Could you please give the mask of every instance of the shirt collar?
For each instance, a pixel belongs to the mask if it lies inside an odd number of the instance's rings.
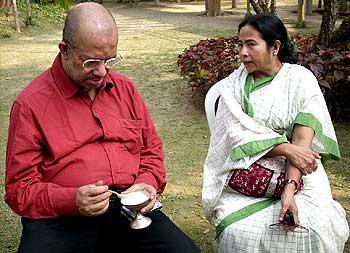
[[[61,56],[62,55],[58,54],[55,59],[52,65],[51,70],[52,75],[58,88],[62,94],[64,98],[69,98],[76,94],[79,90],[79,86],[70,79],[63,68],[61,60]],[[102,84],[101,89],[106,89],[104,88],[110,89],[115,86],[109,74],[108,72],[104,79]]]

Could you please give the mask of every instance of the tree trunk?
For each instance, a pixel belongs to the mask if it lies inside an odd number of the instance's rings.
[[[155,6],[159,6],[159,0],[155,0]]]
[[[220,0],[208,0],[208,6],[207,15],[210,16],[217,16],[221,14],[221,7]]]
[[[345,48],[349,48],[350,42],[349,40],[350,36],[350,16],[347,17],[347,18],[343,20],[339,27],[332,33],[330,43],[333,46],[339,46],[345,49]]]
[[[306,15],[308,16],[312,15],[313,3],[313,1],[311,0],[306,0]]]
[[[18,11],[17,7],[16,0],[12,0],[12,7],[14,19],[15,27],[17,32],[21,32],[20,27],[19,21],[18,18]]]
[[[304,28],[306,27],[305,18],[305,0],[298,0],[298,10],[297,25],[296,23],[297,28]]]
[[[275,15],[277,14],[276,7],[276,0],[271,0],[270,10],[270,14],[271,13]]]
[[[254,10],[257,14],[263,12],[263,10],[260,5],[259,5],[257,1],[253,0],[249,0],[250,3]]]
[[[232,9],[233,9],[237,8],[238,2],[238,0],[232,0]]]
[[[250,0],[247,0],[247,4],[246,15],[245,16],[247,17],[252,15],[250,5]]]
[[[269,1],[271,0],[250,0],[250,4],[252,5],[255,12],[258,13],[262,12],[266,13],[270,13],[271,12],[271,8],[272,2],[275,0]],[[272,4],[275,5],[275,3]]]
[[[334,31],[335,23],[337,18],[337,14],[338,8],[337,0],[324,0],[324,11],[322,16],[322,20],[320,28],[319,36],[318,37],[317,44],[320,44],[328,46],[330,42],[332,32]]]
[[[322,7],[322,0],[319,0],[318,3],[318,9],[321,9]]]
[[[340,2],[339,10],[342,11],[347,11],[347,0],[342,0],[338,1]]]
[[[25,0],[24,3],[25,1],[26,9],[26,20],[25,22],[27,26],[32,25],[33,25],[31,14],[31,9],[29,0]]]

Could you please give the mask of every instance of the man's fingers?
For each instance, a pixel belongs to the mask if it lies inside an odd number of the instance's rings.
[[[87,195],[91,197],[94,196],[96,196],[102,194],[106,192],[108,192],[108,186],[106,185],[102,185],[98,186],[94,185],[89,185],[88,190],[88,191]]]
[[[94,204],[99,203],[104,201],[109,200],[109,199],[111,195],[111,193],[107,191],[108,192],[105,192],[96,196],[90,197],[89,198],[89,203]]]
[[[156,201],[156,198],[153,199],[149,202],[147,206],[146,206],[140,210],[142,214],[148,213],[154,206]]]
[[[109,200],[108,199],[101,202],[94,204],[90,204],[86,206],[80,208],[83,212],[84,215],[89,216],[96,216],[101,214],[105,212],[108,208],[109,204]]]

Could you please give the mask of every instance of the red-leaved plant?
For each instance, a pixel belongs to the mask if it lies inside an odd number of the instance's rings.
[[[318,80],[321,89],[326,99],[330,111],[333,118],[342,119],[350,119],[350,103],[348,103],[350,96],[350,50],[346,51],[342,51],[335,48],[327,48],[321,45],[315,45],[318,37],[314,35],[308,36],[297,34],[292,36],[292,39],[296,45],[297,49],[297,63],[304,66],[312,71]],[[180,69],[180,75],[187,78],[189,83],[193,90],[193,95],[198,93],[205,94],[212,85],[231,74],[240,65],[240,61],[238,47],[238,36],[234,36],[230,38],[223,38],[203,40],[187,49],[183,53],[179,55],[177,63]]]

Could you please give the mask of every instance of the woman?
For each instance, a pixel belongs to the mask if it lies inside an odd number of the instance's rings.
[[[342,252],[350,232],[345,216],[345,211],[332,197],[328,179],[320,159],[340,159],[336,135],[324,99],[316,79],[308,69],[293,63],[293,47],[288,37],[287,30],[279,18],[270,14],[259,14],[248,18],[239,25],[240,57],[243,64],[228,77],[219,82],[220,98],[209,149],[204,168],[203,203],[208,220],[213,220],[217,230],[217,246],[219,252]],[[285,214],[291,215],[288,226]],[[278,201],[270,196],[279,197]]]

